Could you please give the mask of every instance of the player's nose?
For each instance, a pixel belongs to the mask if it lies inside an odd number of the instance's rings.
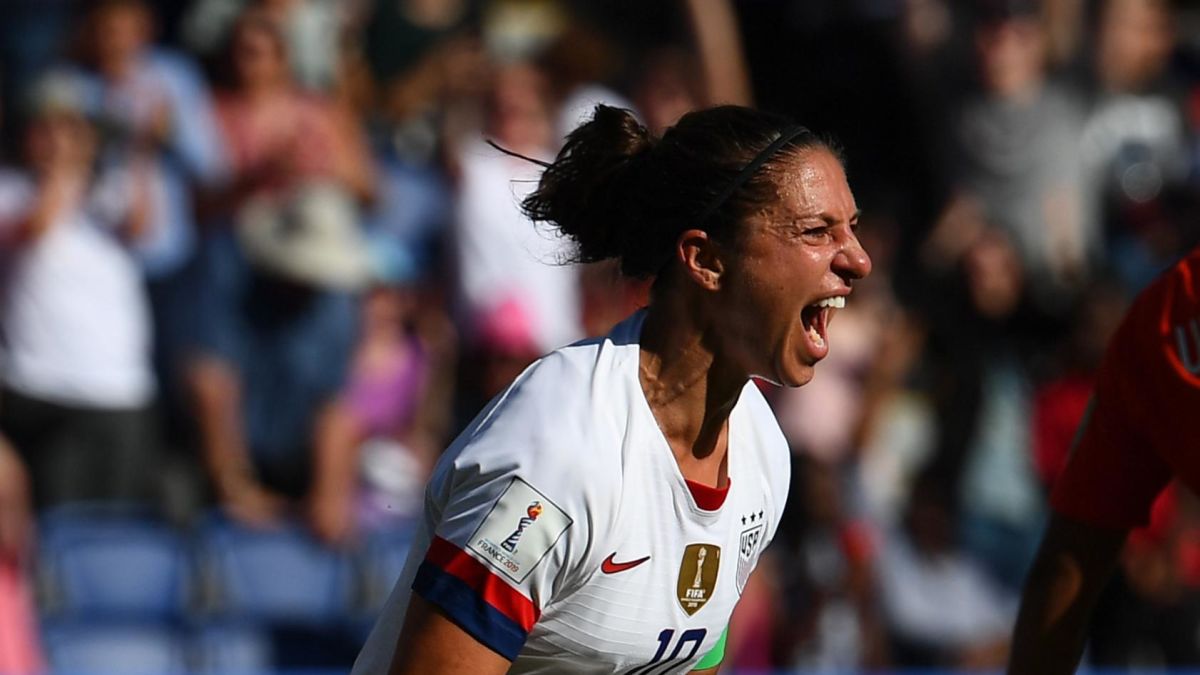
[[[833,259],[833,270],[844,279],[853,280],[865,278],[872,271],[872,260],[855,235],[850,235]]]

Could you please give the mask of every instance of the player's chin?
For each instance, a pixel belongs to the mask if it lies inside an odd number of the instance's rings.
[[[817,361],[805,355],[804,357],[791,356],[777,360],[775,369],[776,373],[774,380],[777,384],[788,387],[799,387],[811,382],[815,373],[815,366]]]

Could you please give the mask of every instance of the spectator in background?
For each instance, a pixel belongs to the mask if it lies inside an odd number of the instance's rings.
[[[946,478],[926,474],[917,482],[900,529],[889,534],[881,549],[878,568],[882,607],[892,640],[894,661],[896,666],[974,669],[993,669],[1003,665],[1007,656],[1008,634],[1016,610],[1016,598],[1001,592],[980,568],[954,546],[955,514],[952,494],[946,488]]]
[[[392,268],[377,271],[380,282],[367,292],[362,305],[361,329],[346,387],[335,404],[340,412],[330,417],[339,424],[326,425],[316,447],[323,453],[317,460],[312,519],[317,532],[328,541],[343,541],[355,534],[405,526],[420,512],[424,485],[449,431],[455,341],[451,327],[442,313],[421,303],[419,292],[407,270]]]
[[[980,234],[968,247],[955,272],[938,280],[939,302],[929,307],[930,345],[938,418],[934,461],[938,475],[954,484],[964,547],[981,561],[999,582],[1016,591],[1036,548],[1046,507],[1030,452],[1033,375],[1038,364],[1046,356],[1059,328],[1053,317],[1041,312],[1033,299],[1034,283],[1022,265],[1017,248],[1005,232],[980,223]]]
[[[222,52],[240,17],[248,10],[258,10],[277,23],[287,46],[288,62],[294,82],[301,88],[328,93],[339,83],[342,34],[351,12],[361,2],[329,0],[197,0],[183,18],[183,39],[196,53],[213,58]]]
[[[484,137],[509,150],[531,158],[549,159],[555,152],[553,117],[545,75],[533,65],[522,63],[502,67],[496,74],[485,107],[482,135],[463,139],[453,158],[457,179],[453,231],[455,274],[461,309],[459,315],[468,347],[487,353],[491,346],[482,340],[489,333],[494,333],[498,322],[512,322],[503,315],[522,316],[525,335],[509,346],[496,345],[502,351],[523,354],[529,359],[582,337],[578,268],[559,264],[566,252],[562,240],[530,223],[517,207],[520,201],[534,186],[540,171],[532,162],[504,155],[484,144]]]
[[[786,592],[776,622],[775,640],[780,662],[801,670],[839,670],[858,667],[878,668],[887,664],[887,646],[877,605],[876,546],[870,526],[853,516],[845,486],[835,467],[804,457],[794,462],[793,482],[782,532],[788,547],[776,551],[779,584]]]
[[[231,87],[218,98],[218,114],[235,172],[228,189],[208,199],[216,218],[205,242],[192,288],[197,308],[185,377],[195,407],[203,456],[220,503],[238,520],[264,525],[283,516],[300,500],[311,497],[314,445],[327,425],[341,424],[334,401],[343,384],[355,336],[356,293],[370,278],[369,258],[359,228],[358,204],[373,194],[373,173],[357,123],[326,100],[299,92],[292,83],[282,31],[268,16],[251,11],[238,20],[230,44]]]
[[[445,128],[454,124],[445,119],[446,110],[482,96],[488,85],[491,62],[478,35],[477,3],[470,0],[399,0],[375,3],[364,28],[363,54],[375,84],[377,106],[389,124],[389,143],[398,156],[409,163],[423,165],[432,162],[447,134],[453,136],[456,130]]]
[[[1001,583],[1014,591],[1019,587],[1035,549],[1046,509],[1030,453],[1033,368],[1043,354],[1036,345],[1054,334],[1054,324],[1034,311],[1031,285],[1021,267],[1016,247],[999,230],[990,230],[970,248],[963,261],[963,274],[970,306],[959,318],[963,325],[957,335],[945,324],[938,331],[946,340],[960,343],[948,349],[955,355],[943,365],[952,371],[957,400],[946,399],[943,403],[943,435],[940,460],[952,465],[961,461],[958,486],[965,548],[982,561]],[[964,351],[967,340],[971,342],[974,356]]]
[[[183,312],[187,311],[181,288],[184,269],[195,253],[196,225],[194,218],[193,187],[214,188],[225,175],[225,156],[207,84],[186,55],[151,45],[155,16],[144,0],[102,0],[91,7],[83,27],[82,54],[99,101],[102,122],[101,155],[105,164],[129,170],[135,168],[146,176],[151,197],[145,226],[140,236],[130,242],[147,278],[154,326],[157,370],[161,384],[171,383]],[[171,387],[163,387],[164,398],[171,399]]]
[[[136,246],[151,281],[175,275],[192,253],[195,227],[192,218],[191,184],[210,185],[221,179],[225,159],[207,85],[187,56],[151,45],[155,16],[143,0],[104,0],[92,6],[84,27],[84,60],[94,78],[106,134],[101,139],[109,159],[121,164],[147,160],[157,189],[147,230]]]
[[[1143,287],[1187,247],[1176,224],[1160,216],[1171,193],[1183,185],[1189,174],[1188,137],[1184,112],[1185,92],[1181,84],[1174,81],[1168,68],[1175,42],[1172,11],[1166,0],[1108,0],[1101,4],[1096,32],[1096,46],[1091,75],[1091,107],[1084,130],[1082,151],[1087,180],[1102,223],[1108,263],[1126,285],[1134,289]]]
[[[287,64],[288,46],[279,26],[268,14],[252,11],[243,15],[233,29],[228,56],[230,87],[218,97],[217,112],[236,178],[225,205],[237,208],[250,198],[269,193],[277,194],[307,182],[330,182],[359,201],[370,201],[374,191],[374,176],[358,121],[327,98],[303,92],[296,88]]]
[[[135,172],[110,171],[98,176],[94,170],[98,136],[88,116],[95,113],[78,78],[63,74],[46,76],[34,90],[25,129],[25,167],[21,173],[5,173],[0,181],[0,254],[3,258],[0,371],[3,388],[0,425],[30,468],[35,504],[41,508],[76,500],[142,500],[150,498],[158,455],[149,409],[155,396],[148,305],[137,264],[126,244],[143,232],[147,211],[146,177]]]
[[[865,513],[877,526],[886,527],[896,525],[909,498],[916,477],[931,460],[937,444],[938,423],[929,373],[931,366],[926,352],[928,345],[928,327],[910,311],[898,311],[889,321],[880,343],[878,355],[865,377],[861,405],[862,414],[854,433],[859,452],[856,481]]]
[[[1082,109],[1077,101],[1046,77],[1046,35],[1039,18],[1040,4],[1035,0],[979,0],[975,40],[981,88],[958,108],[954,125],[955,166],[960,199],[976,202],[985,222],[1002,230],[1014,245],[1038,301],[1048,306],[1063,306],[1063,290],[1073,288],[1085,274],[1097,243],[1083,195],[1082,168],[1079,162]],[[944,223],[933,231],[934,252],[928,261],[935,266],[952,265],[976,236],[958,227],[961,222]]]

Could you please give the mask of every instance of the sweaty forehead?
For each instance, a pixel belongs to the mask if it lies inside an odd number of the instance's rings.
[[[797,217],[832,217],[838,220],[851,220],[857,212],[857,206],[841,164],[830,151],[822,149],[815,149],[800,153],[781,167],[776,178],[778,199],[776,209],[786,211]]]

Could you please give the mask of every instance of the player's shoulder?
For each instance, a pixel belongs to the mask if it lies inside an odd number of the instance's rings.
[[[1192,250],[1174,265],[1143,294],[1147,296],[1145,301],[1154,303],[1176,320],[1195,319],[1200,313],[1200,245]]]
[[[547,354],[528,367],[499,398],[487,417],[475,431],[479,433],[493,433],[495,425],[507,422],[522,429],[521,433],[545,434],[555,439],[579,442],[595,438],[598,431],[612,416],[622,414],[628,408],[630,359],[637,359],[637,346],[613,342],[611,336],[581,341]]]
[[[755,439],[755,443],[772,463],[777,463],[788,453],[788,442],[767,399],[756,380],[751,380],[744,388],[739,401],[739,406],[750,422],[749,427]]]
[[[1200,375],[1200,247],[1196,247],[1138,294],[1109,346],[1106,362],[1108,369],[1121,368],[1141,377],[1163,368],[1163,374],[1181,374]]]
[[[757,381],[751,380],[744,388],[738,403],[738,411],[742,416],[742,430],[739,435],[749,441],[748,455],[756,463],[757,469],[773,495],[777,496],[780,504],[785,500],[790,482],[791,458],[790,448],[771,407]]]
[[[1200,306],[1200,245],[1190,251],[1168,268],[1140,292],[1134,302],[1134,311],[1141,309],[1153,311],[1162,311],[1171,307],[1177,307],[1186,314],[1193,315]]]
[[[606,337],[581,341],[547,354],[530,366],[501,394],[488,405],[449,448],[445,458],[461,466],[478,463],[485,468],[531,472],[568,485],[620,478],[619,442],[611,442],[620,429],[629,406],[629,377],[638,349],[636,342],[627,339],[627,326],[621,325]]]

